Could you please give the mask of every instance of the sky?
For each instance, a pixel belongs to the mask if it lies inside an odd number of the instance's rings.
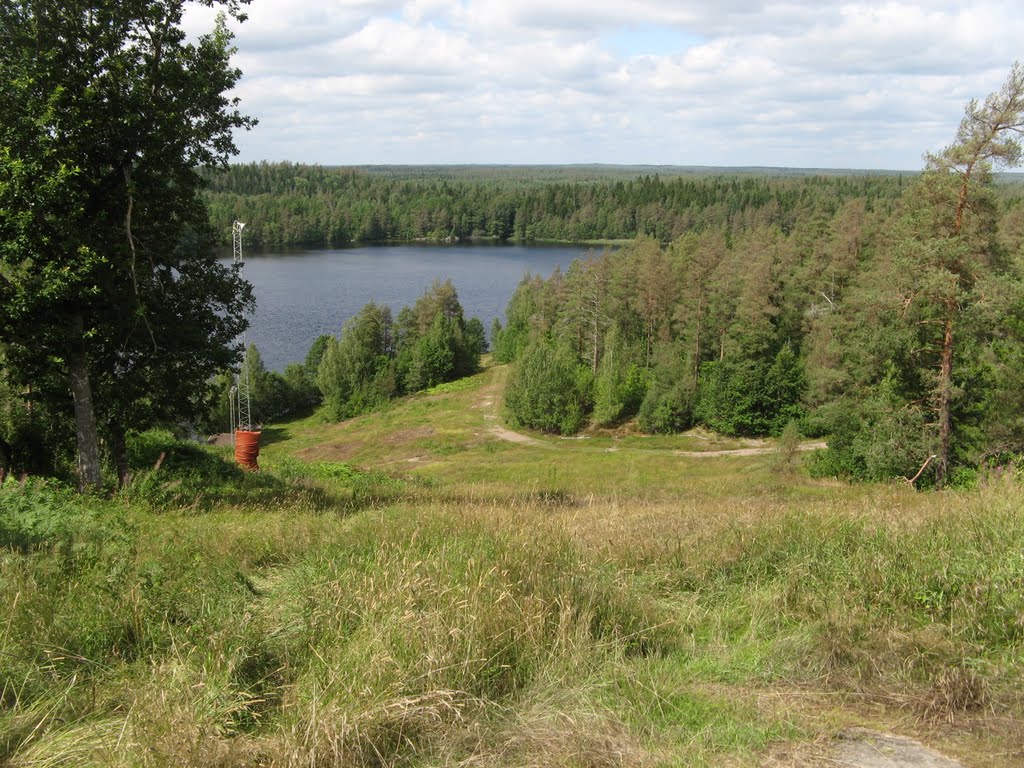
[[[1019,0],[903,0],[899,2],[798,0],[252,0],[245,24],[231,23],[238,50],[233,61],[244,73],[236,90],[243,112],[259,119],[259,126],[237,137],[240,161],[288,161],[334,165],[401,164],[572,164],[576,163],[889,169],[920,169],[924,152],[938,150],[952,141],[966,102],[997,90],[1024,49],[1024,4]],[[185,25],[194,34],[212,27],[211,10],[192,10]]]

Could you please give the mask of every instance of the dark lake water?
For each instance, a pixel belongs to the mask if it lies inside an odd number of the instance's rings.
[[[278,252],[245,252],[244,277],[254,285],[257,307],[247,334],[248,341],[256,344],[267,368],[281,370],[289,363],[303,361],[312,342],[321,334],[337,334],[344,323],[370,301],[388,305],[396,313],[402,306],[411,305],[435,279],[452,279],[467,317],[479,317],[488,331],[495,316],[504,320],[504,310],[516,286],[527,272],[548,277],[557,265],[565,271],[573,259],[583,255],[586,249],[575,247],[505,245],[465,245],[435,246],[419,244]]]

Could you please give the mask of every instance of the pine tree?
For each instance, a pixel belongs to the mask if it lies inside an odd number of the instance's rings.
[[[992,259],[995,230],[989,223],[972,231],[971,215],[976,213],[991,184],[992,169],[1018,166],[1021,160],[1021,146],[1018,138],[1024,131],[1024,67],[1018,62],[1012,67],[1009,77],[1000,90],[988,96],[982,104],[973,99],[967,106],[954,142],[939,153],[930,155],[920,190],[937,209],[931,230],[921,242],[924,247],[917,260],[921,270],[930,273],[930,285],[921,293],[920,298],[938,305],[942,332],[941,350],[934,394],[939,437],[936,471],[937,484],[941,487],[948,473],[953,425],[955,331],[965,306],[977,300],[976,275],[979,264]]]

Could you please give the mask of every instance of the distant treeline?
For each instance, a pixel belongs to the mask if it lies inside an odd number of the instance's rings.
[[[232,220],[246,221],[246,244],[257,246],[334,245],[368,242],[489,238],[497,240],[586,242],[652,237],[665,243],[687,233],[713,229],[735,234],[771,225],[788,234],[802,220],[831,217],[850,199],[862,200],[867,210],[889,211],[906,183],[901,175],[815,175],[801,176],[717,175],[713,176],[648,174],[626,179],[617,174],[602,175],[597,167],[556,174],[550,169],[534,176],[495,169],[491,176],[410,169],[408,175],[365,169],[330,168],[286,163],[234,165],[212,176],[207,196],[213,227],[228,241]]]

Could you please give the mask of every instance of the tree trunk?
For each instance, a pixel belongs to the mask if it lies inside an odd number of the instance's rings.
[[[953,312],[956,306],[950,307],[947,301],[947,314],[937,390],[937,405],[940,443],[936,466],[936,481],[939,489],[943,487],[948,471],[952,424],[952,416],[951,412],[952,400],[953,323]]]
[[[70,379],[70,386],[73,396],[78,456],[79,483],[82,490],[89,488],[97,489],[101,488],[101,470],[96,422],[88,371],[88,361],[84,344],[84,319],[79,312],[72,318],[71,327],[72,348],[68,360]]]
[[[2,485],[6,478],[8,473],[12,472],[13,458],[13,452],[10,445],[0,436],[0,485]]]
[[[696,323],[693,366],[693,379],[694,385],[696,388],[699,378],[700,361],[701,351],[702,307],[702,295],[698,300],[697,308]]]
[[[125,430],[121,424],[115,421],[109,426],[111,452],[117,475],[118,488],[123,488],[127,482],[129,469]]]
[[[655,321],[652,316],[648,321],[646,328],[647,343],[646,344],[645,367],[650,368],[651,360],[653,353],[653,338]]]

